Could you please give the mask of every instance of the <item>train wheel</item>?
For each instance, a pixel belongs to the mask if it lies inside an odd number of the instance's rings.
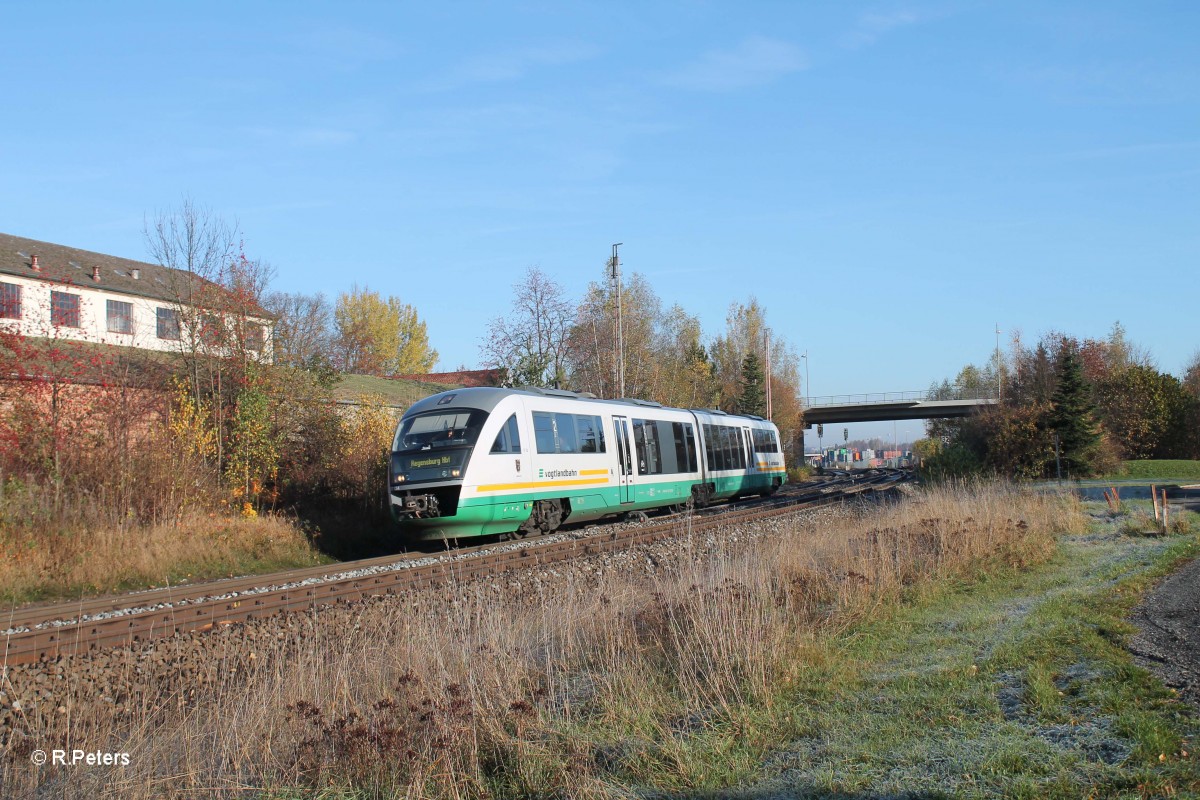
[[[535,502],[529,519],[523,523],[517,533],[522,536],[537,531],[548,534],[558,528],[564,518],[563,507],[560,500],[554,499],[552,500],[540,500]]]

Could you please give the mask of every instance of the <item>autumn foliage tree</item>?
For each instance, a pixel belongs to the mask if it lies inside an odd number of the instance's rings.
[[[426,326],[414,307],[393,296],[383,299],[378,292],[356,286],[339,296],[334,312],[336,331],[336,351],[338,365],[343,372],[382,375],[428,373],[437,362],[438,352],[430,347]]]
[[[1104,339],[1081,339],[1058,332],[1046,333],[1033,348],[1022,347],[1018,338],[999,368],[1004,391],[1001,404],[964,420],[937,420],[926,424],[931,435],[955,445],[960,466],[973,458],[977,468],[1020,477],[1055,475],[1054,444],[1056,435],[1065,471],[1076,477],[1117,470],[1120,459],[1200,457],[1200,439],[1189,420],[1200,420],[1200,399],[1189,387],[1187,373],[1183,380],[1157,370],[1150,353],[1129,340],[1118,322]],[[995,359],[985,367],[965,366],[955,381],[934,387],[934,395],[984,388],[998,379]]]

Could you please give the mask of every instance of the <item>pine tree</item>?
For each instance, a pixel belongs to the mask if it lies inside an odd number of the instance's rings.
[[[1052,407],[1048,419],[1048,427],[1058,435],[1063,466],[1070,475],[1077,477],[1087,475],[1092,471],[1091,462],[1100,440],[1094,405],[1091,400],[1091,389],[1084,377],[1081,361],[1073,348],[1063,348],[1058,367],[1057,385],[1051,400]]]
[[[766,416],[765,381],[761,360],[754,352],[750,352],[743,361],[742,376],[740,384],[741,392],[737,402],[736,409],[737,413],[761,416]]]

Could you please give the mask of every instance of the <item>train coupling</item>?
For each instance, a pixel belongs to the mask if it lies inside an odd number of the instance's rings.
[[[403,512],[415,518],[440,517],[440,506],[438,498],[432,494],[418,494],[405,496],[403,504]]]

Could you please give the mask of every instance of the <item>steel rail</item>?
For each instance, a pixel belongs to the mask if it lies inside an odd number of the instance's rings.
[[[446,554],[408,553],[330,565],[153,590],[78,602],[22,608],[0,618],[0,623],[7,631],[0,660],[5,665],[32,663],[105,648],[141,644],[154,639],[271,616],[283,612],[301,611],[438,585],[454,583],[525,567],[544,566],[575,558],[626,549],[680,534],[686,521],[690,532],[700,532],[720,526],[785,515],[840,501],[863,492],[885,490],[904,478],[900,470],[872,470],[811,485],[799,485],[784,498],[776,497],[750,508],[729,507],[685,516],[671,515],[652,525],[596,533],[580,538],[539,543],[533,538],[518,549],[492,543],[457,549]],[[432,563],[403,567],[404,561],[438,558]],[[384,571],[353,575],[374,567],[392,567]]]

